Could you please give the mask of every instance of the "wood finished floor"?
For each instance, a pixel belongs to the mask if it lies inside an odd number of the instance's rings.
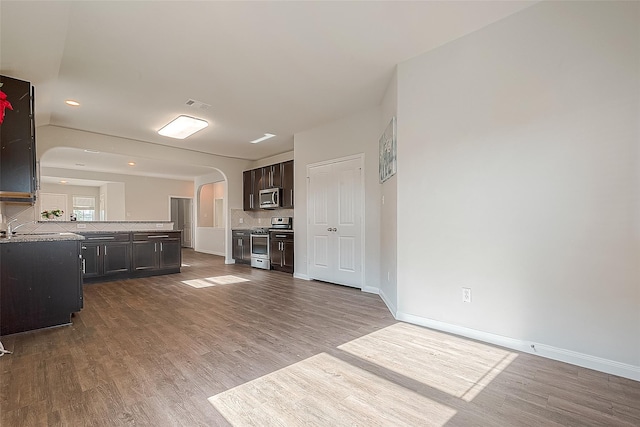
[[[185,251],[183,272],[177,275],[85,285],[85,307],[71,326],[3,337],[2,342],[14,354],[0,358],[0,426],[110,426],[133,425],[153,426],[302,425],[530,426],[534,425],[591,426],[640,426],[640,383],[394,321],[379,297],[348,288],[294,279],[289,275],[224,264],[221,257]],[[249,281],[219,285],[206,278],[234,275]],[[200,286],[214,283],[211,287],[194,288],[184,281]]]

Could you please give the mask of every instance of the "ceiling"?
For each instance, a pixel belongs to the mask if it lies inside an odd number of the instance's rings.
[[[42,2],[0,1],[0,74],[31,81],[36,88],[36,126],[53,125],[248,160],[255,160],[292,150],[294,134],[380,104],[396,64],[476,30],[533,4],[525,1],[315,2],[245,2],[173,1],[115,2],[110,1]],[[210,126],[183,141],[157,135],[157,130],[181,113],[208,120]],[[64,164],[70,168],[83,160],[69,152]],[[278,136],[256,145],[248,142],[270,132]],[[63,101],[73,98],[82,104],[78,107],[68,107]],[[207,104],[204,108],[185,105],[191,99]]]
[[[217,169],[177,162],[146,158],[128,155],[124,155],[67,147],[56,147],[44,153],[40,161],[44,169],[42,174],[55,175],[47,168],[72,169],[80,172],[76,176],[98,175],[102,173],[136,175],[190,181],[195,177],[215,173]],[[62,176],[53,177],[49,176],[42,177],[41,182],[58,183],[64,179],[69,185],[84,185],[99,186],[89,180],[84,180],[80,182],[63,172]],[[57,176],[62,171],[56,171]],[[71,158],[74,163],[70,163]]]

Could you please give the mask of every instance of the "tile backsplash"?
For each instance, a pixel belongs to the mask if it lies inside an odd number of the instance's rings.
[[[260,211],[245,211],[241,209],[231,209],[231,215],[230,220],[232,229],[260,227],[270,227],[272,217],[293,217],[294,211],[293,209],[262,210]]]
[[[34,207],[15,204],[0,204],[0,230],[6,230],[6,221],[17,219],[13,224],[14,227],[21,225],[18,233],[47,233],[70,232],[89,232],[144,231],[164,231],[173,229],[173,222],[167,221],[112,221],[98,222],[62,221],[55,220],[43,221],[39,218]]]
[[[167,230],[173,228],[173,223],[160,221],[154,222],[130,221],[98,222],[65,222],[53,220],[49,221],[43,221],[36,215],[35,208],[31,206],[4,204],[0,203],[0,229],[3,229],[5,219],[18,219],[13,225],[24,224],[19,231],[25,233],[69,231],[117,231],[126,228],[133,231],[138,230]],[[269,227],[271,217],[294,217],[294,209],[287,209],[252,211],[245,211],[241,209],[231,209],[230,221],[232,229],[260,227]],[[78,229],[78,224],[87,224],[83,230]],[[157,228],[155,224],[163,224],[162,228]]]

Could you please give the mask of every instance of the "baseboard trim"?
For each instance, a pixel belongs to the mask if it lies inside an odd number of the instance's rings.
[[[379,295],[387,307],[390,312],[393,316],[393,317],[397,319],[397,309],[395,305],[391,303],[389,299],[386,295],[383,290],[380,290]]]
[[[295,273],[294,271],[293,277],[296,278],[309,281],[311,280],[309,276],[305,274]]]
[[[193,249],[197,252],[203,253],[220,256],[225,257],[226,257],[226,254],[223,252],[218,252],[200,249]],[[225,258],[225,262],[227,261]]]
[[[473,329],[434,320],[401,312],[397,312],[394,317],[398,320],[461,336],[520,351],[602,372],[634,380],[640,381],[640,367],[582,353],[538,343],[515,339]],[[383,300],[391,311],[391,308],[383,296]]]
[[[361,291],[368,293],[379,295],[380,292],[378,288],[375,287],[365,286],[361,288]]]

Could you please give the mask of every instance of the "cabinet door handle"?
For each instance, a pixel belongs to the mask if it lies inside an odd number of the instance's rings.
[[[170,236],[168,235],[151,235],[147,237],[150,239],[157,238],[167,238]]]
[[[104,256],[108,255],[107,254],[107,247],[105,244],[104,249]]]
[[[163,249],[163,242],[161,242],[160,245],[160,250],[162,253]]]
[[[284,235],[275,235],[276,238],[285,238],[288,236]]]
[[[157,243],[154,243],[154,252],[157,252]]]
[[[253,194],[250,194],[250,208],[253,208]]]
[[[82,271],[84,275],[86,272],[86,264],[85,259],[82,259]]]
[[[115,238],[112,236],[107,236],[103,237],[90,237],[86,240],[112,240]]]
[[[238,246],[243,246],[242,244],[242,240],[240,237],[238,240]]]
[[[96,246],[97,256],[100,256],[100,247],[98,246]]]

